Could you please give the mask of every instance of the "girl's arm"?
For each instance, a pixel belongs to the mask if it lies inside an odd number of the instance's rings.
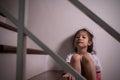
[[[75,78],[66,70],[65,69],[62,77],[62,80],[75,80]],[[68,61],[67,63],[70,65],[70,63]]]
[[[68,71],[64,69],[63,75],[67,73],[68,73]],[[70,65],[70,63],[68,62],[66,63]]]

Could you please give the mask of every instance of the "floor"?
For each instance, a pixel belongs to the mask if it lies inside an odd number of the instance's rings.
[[[37,75],[27,80],[61,80],[63,72],[64,71],[58,70],[49,70],[51,71],[47,71]]]

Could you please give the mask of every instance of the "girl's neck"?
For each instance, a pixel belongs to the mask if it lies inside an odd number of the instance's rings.
[[[81,49],[82,48],[78,49],[77,53],[83,55],[87,53],[87,48],[83,48]]]

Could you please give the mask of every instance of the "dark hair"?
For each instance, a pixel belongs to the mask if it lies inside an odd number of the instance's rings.
[[[74,37],[73,42],[74,49],[76,53],[77,52],[77,48],[74,46],[74,42],[77,35],[80,31],[84,31],[88,33],[87,34],[90,42],[91,40],[92,44],[89,46],[88,47],[87,52],[91,53],[92,55],[94,53],[95,55],[95,51],[93,49],[93,37],[94,37],[92,33],[90,33],[90,31],[85,28],[84,28],[79,30],[75,33]]]

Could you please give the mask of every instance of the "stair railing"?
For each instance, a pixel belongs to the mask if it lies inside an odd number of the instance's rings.
[[[0,12],[6,16],[10,21],[18,27],[19,33],[18,38],[22,40],[18,40],[18,44],[18,46],[17,44],[18,48],[17,57],[18,55],[17,60],[17,67],[16,80],[26,80],[25,75],[25,70],[26,72],[25,67],[25,62],[27,61],[23,61],[27,58],[25,58],[26,56],[25,57],[26,53],[25,55],[24,52],[25,49],[23,45],[24,41],[24,34],[26,35],[31,39],[40,47],[44,49],[46,53],[47,53],[59,64],[64,68],[70,72],[71,74],[75,76],[77,80],[85,80],[85,78],[76,71],[70,66],[60,57],[51,50],[42,42],[34,35],[28,30],[26,29],[23,22],[22,23],[23,18],[22,18],[19,20],[17,20],[9,13],[2,7],[0,5]],[[21,9],[20,7],[21,10],[19,10],[19,15],[22,15],[23,17],[24,10],[22,6],[24,6],[24,2],[25,4],[24,0],[18,0],[20,1],[19,5],[21,5]],[[21,44],[19,44],[20,43],[21,41]]]
[[[107,32],[109,33],[107,34],[109,34],[119,42],[120,42],[120,34],[115,30],[108,24],[99,17],[89,9],[84,5],[79,1],[81,0],[67,0],[71,3],[81,11],[92,20],[96,23],[103,29]]]

